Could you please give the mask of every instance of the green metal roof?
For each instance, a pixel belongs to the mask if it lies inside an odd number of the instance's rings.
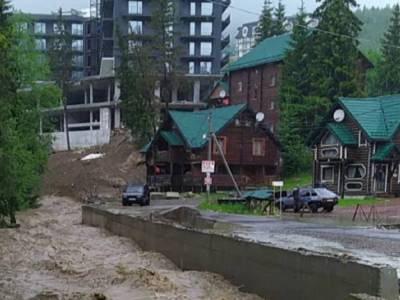
[[[171,146],[183,146],[184,144],[183,140],[182,140],[176,132],[170,131],[160,131],[160,134],[167,143]]]
[[[358,143],[357,139],[354,135],[348,128],[346,125],[339,123],[328,123],[327,126],[328,130],[338,138],[342,145],[357,145]]]
[[[360,126],[371,140],[379,140],[388,141],[393,137],[400,125],[400,95],[392,95],[390,96],[384,96],[373,98],[340,98],[340,102],[342,106],[353,118]]]
[[[226,71],[230,72],[241,69],[253,67],[264,64],[269,63],[281,61],[283,58],[286,50],[290,47],[291,37],[291,33],[287,33],[282,35],[272,37],[266,39],[259,44],[249,52],[235,62],[227,66]]]
[[[239,104],[230,106],[212,109],[191,112],[179,111],[170,111],[169,113],[172,119],[178,128],[188,147],[193,148],[203,148],[207,143],[207,139],[204,139],[204,135],[207,135],[208,131],[208,117],[211,112],[212,125],[212,131],[217,134],[224,128],[242,111],[246,108],[246,104]]]
[[[372,158],[372,160],[377,161],[383,161],[394,151],[398,151],[396,152],[400,153],[400,149],[393,143],[388,143],[377,147],[376,153],[375,154]]]

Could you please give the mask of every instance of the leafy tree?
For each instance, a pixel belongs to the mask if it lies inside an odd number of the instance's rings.
[[[382,40],[382,62],[378,69],[379,85],[379,90],[381,94],[395,94],[400,93],[400,8],[399,4],[396,4],[393,9],[393,14],[390,25]]]
[[[274,15],[273,13],[274,18],[272,26],[272,35],[279,35],[283,34],[287,31],[285,27],[286,20],[285,11],[285,7],[281,0],[279,0],[278,5],[278,6],[274,11]]]
[[[149,46],[141,42],[138,35],[130,34],[128,42],[120,36],[119,41],[121,53],[121,61],[117,73],[118,78],[121,90],[121,99],[124,99],[121,103],[122,116],[124,123],[130,130],[138,145],[142,146],[150,140],[155,132],[156,128],[157,110],[154,93],[155,89],[155,83],[157,79],[157,74],[155,70],[155,66],[154,59],[147,54],[152,50]]]
[[[35,52],[33,39],[23,29],[21,25],[21,17],[11,15],[8,1],[0,0],[0,82],[0,136],[0,226],[4,226],[10,223],[13,227],[16,223],[15,214],[16,210],[32,206],[36,196],[39,192],[41,177],[45,169],[49,150],[50,140],[39,135],[41,114],[39,100],[51,107],[54,94],[47,87],[34,83],[39,78],[43,78],[44,73],[40,74],[45,68]],[[49,98],[41,99],[43,95],[48,95]]]
[[[359,43],[357,38],[361,30],[362,22],[356,17],[351,9],[357,7],[357,2],[354,0],[319,0],[316,2],[322,2],[314,13],[314,18],[319,19],[319,25],[312,35],[312,40],[309,42],[313,45],[312,52],[313,61],[310,70],[310,74],[312,82],[313,96],[324,97],[334,101],[340,96],[359,96],[363,94],[363,83],[361,73],[357,64],[359,60],[359,54],[358,49]]]
[[[73,50],[71,46],[72,44],[72,37],[70,32],[65,27],[65,22],[62,9],[60,8],[58,12],[58,17],[56,27],[58,32],[51,41],[48,53],[49,53],[49,59],[51,74],[51,78],[54,80],[61,91],[61,95],[60,102],[63,106],[63,115],[65,126],[67,145],[68,150],[71,151],[70,141],[67,102],[67,96],[69,88],[72,71]]]
[[[257,28],[257,35],[256,44],[258,44],[267,38],[273,36],[273,16],[272,18],[273,9],[271,5],[271,1],[269,0],[265,0],[264,3],[262,12],[259,21]]]
[[[176,29],[178,28],[177,23],[177,13],[174,1],[166,0],[152,0],[152,18],[151,25],[154,35],[150,44],[151,52],[157,57],[155,67],[156,74],[159,74],[160,82],[160,93],[161,101],[166,102],[166,112],[168,109],[169,103],[174,100],[174,91],[177,91],[184,78],[179,69],[178,69],[180,49],[178,45],[179,33]]]

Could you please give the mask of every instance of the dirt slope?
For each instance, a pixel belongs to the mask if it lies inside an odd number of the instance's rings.
[[[48,170],[44,181],[42,194],[47,195],[70,196],[85,202],[90,198],[112,199],[119,198],[121,188],[128,182],[145,182],[145,167],[140,164],[142,158],[134,145],[129,141],[129,137],[124,131],[116,134],[112,137],[111,144],[86,150],[69,152],[61,152],[55,153],[50,156]],[[87,155],[93,153],[105,153],[103,158],[86,161],[80,160]]]

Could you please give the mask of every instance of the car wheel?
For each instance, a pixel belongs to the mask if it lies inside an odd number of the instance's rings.
[[[334,207],[332,206],[328,206],[330,207],[325,207],[324,210],[329,213],[333,211]]]
[[[310,211],[313,213],[317,213],[318,211],[318,205],[314,203],[310,203],[312,204],[309,204]]]

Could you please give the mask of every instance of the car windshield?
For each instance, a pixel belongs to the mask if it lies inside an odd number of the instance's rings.
[[[322,188],[318,188],[314,190],[319,196],[324,197],[336,197],[338,196],[334,193],[326,189]]]
[[[132,193],[142,193],[143,191],[143,186],[128,186],[127,188],[127,192]]]

